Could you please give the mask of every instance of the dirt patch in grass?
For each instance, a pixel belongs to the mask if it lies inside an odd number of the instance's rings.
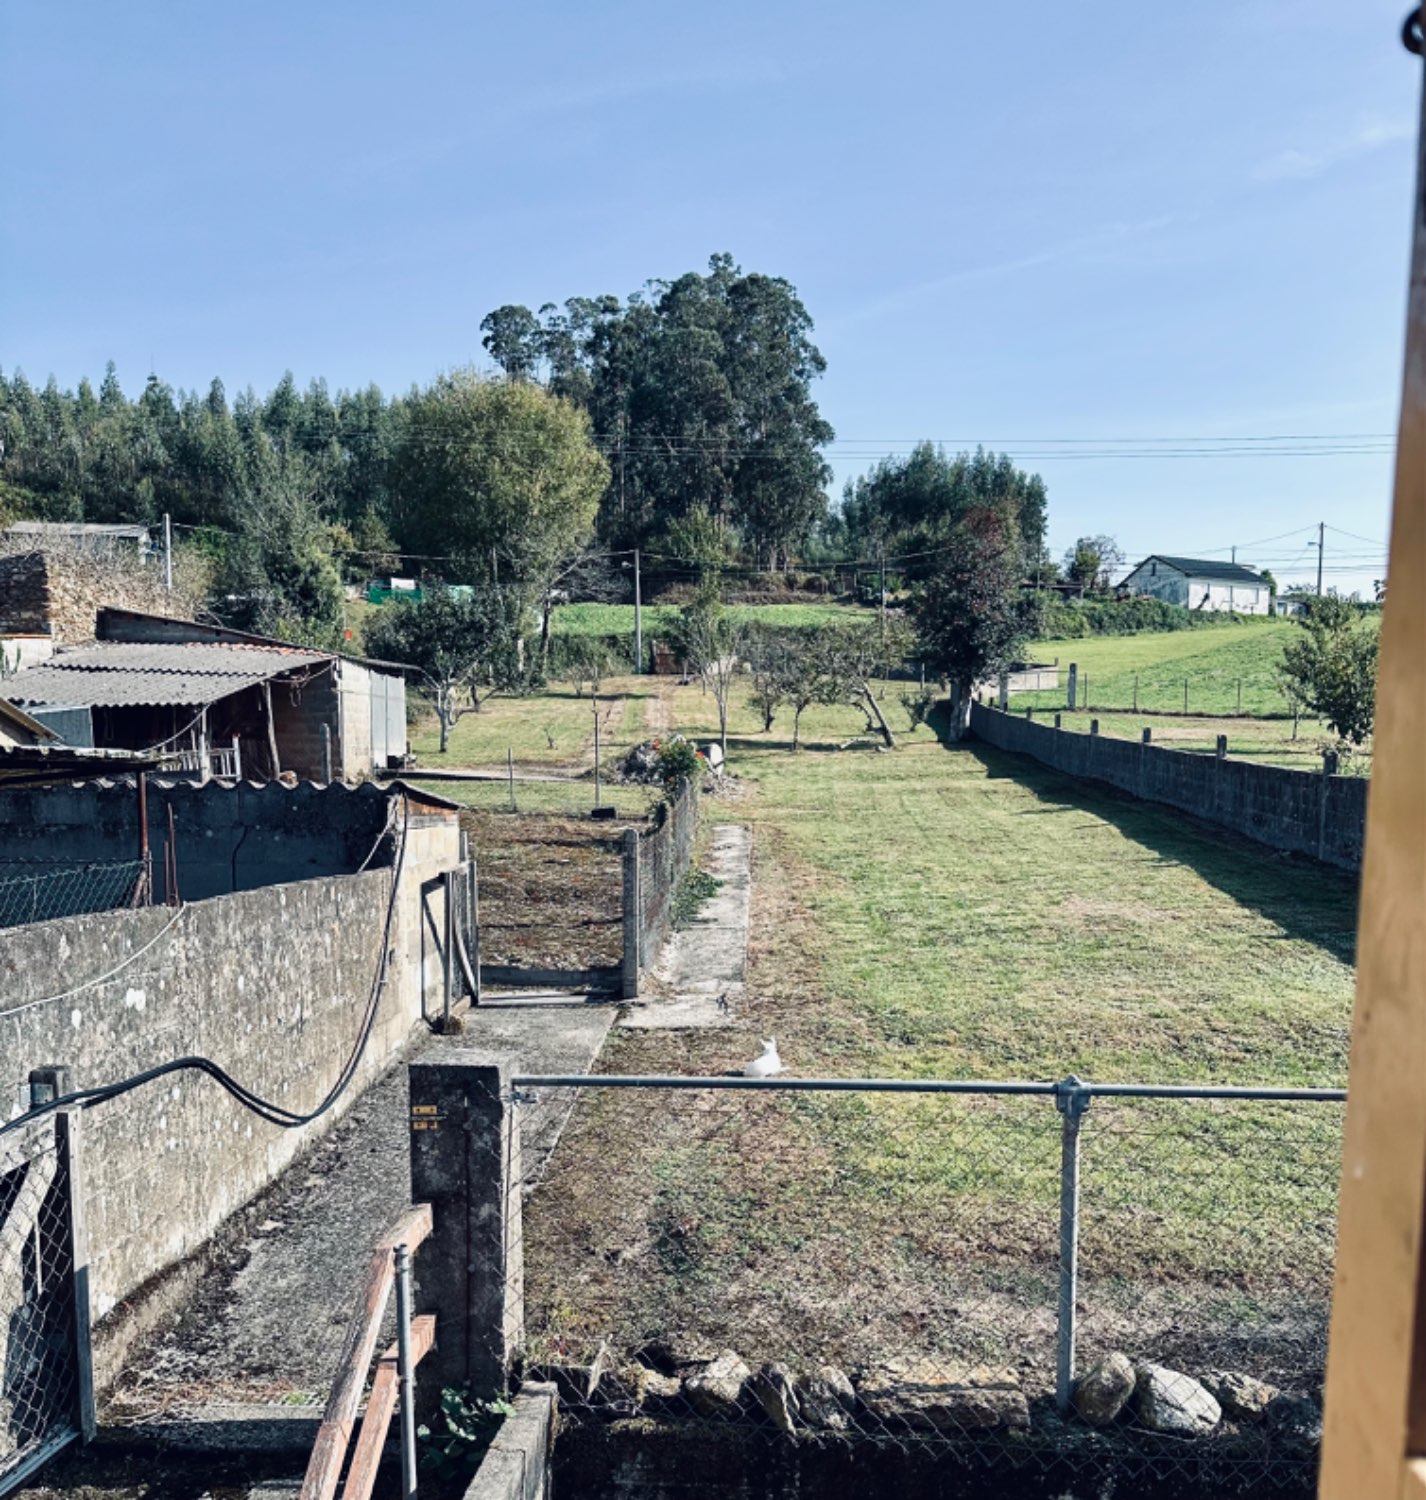
[[[521,814],[465,809],[461,814],[461,828],[468,834],[478,862],[482,962],[532,967],[585,968],[618,964],[622,953],[622,868],[619,841],[627,821],[604,822],[535,813]]]

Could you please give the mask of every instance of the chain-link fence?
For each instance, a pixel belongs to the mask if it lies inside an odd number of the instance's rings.
[[[52,1118],[0,1140],[0,1495],[18,1484],[80,1431],[80,1368],[70,1193],[70,1165],[62,1122]]]
[[[1303,1484],[1317,1458],[1343,1097],[1330,1091],[1101,1091],[1080,1085],[766,1083],[590,1079],[528,1202],[510,1275],[523,1277],[523,1372],[556,1380],[566,1413],[588,1424],[640,1419],[782,1433],[788,1443],[873,1445],[1035,1470],[1069,1466],[1100,1481],[1219,1477],[1236,1485]],[[544,1107],[538,1101],[578,1080],[516,1079],[516,1119]]]
[[[0,928],[119,908],[146,901],[149,893],[148,865],[143,861],[58,863],[0,860]]]
[[[660,804],[655,827],[640,836],[638,850],[639,859],[637,921],[640,965],[651,968],[668,933],[674,898],[691,862],[697,830],[699,798],[698,789],[692,781],[684,781],[673,801]]]

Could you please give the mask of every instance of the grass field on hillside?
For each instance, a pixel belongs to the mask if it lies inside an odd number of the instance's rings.
[[[727,605],[728,616],[744,623],[801,628],[856,619],[875,618],[876,611],[851,606],[808,604],[782,604],[750,605]],[[552,632],[562,634],[623,634],[632,639],[634,627],[634,609],[632,605],[578,603],[559,606],[553,613],[551,622]],[[679,607],[670,605],[650,605],[643,608],[643,630],[647,640],[668,629],[679,613]]]
[[[1088,706],[1129,710],[1133,705],[1137,677],[1139,709],[1183,712],[1186,680],[1189,712],[1215,716],[1237,713],[1240,682],[1242,713],[1258,716],[1288,715],[1289,709],[1276,677],[1283,647],[1299,627],[1286,620],[1269,619],[1200,630],[1036,642],[1026,649],[1027,659],[1060,662],[1060,690],[1015,695],[1017,706],[1056,707],[1064,705],[1070,662],[1079,664],[1081,706],[1088,680]]]

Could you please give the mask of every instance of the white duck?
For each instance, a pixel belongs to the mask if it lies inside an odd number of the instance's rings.
[[[780,1059],[775,1038],[762,1040],[762,1053],[746,1065],[743,1071],[744,1076],[752,1078],[769,1078],[787,1070]]]

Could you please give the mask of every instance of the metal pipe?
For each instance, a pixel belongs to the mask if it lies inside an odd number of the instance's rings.
[[[1075,1374],[1076,1312],[1078,1261],[1080,1130],[1082,1119],[1090,1103],[1089,1093],[1077,1077],[1070,1075],[1057,1086],[1056,1107],[1062,1117],[1062,1149],[1060,1195],[1059,1277],[1057,1309],[1057,1343],[1056,1406],[1062,1415],[1069,1412]]]
[[[417,1493],[417,1463],[414,1372],[411,1342],[412,1302],[411,1287],[411,1260],[409,1247],[403,1243],[395,1247],[395,1287],[399,1389],[400,1435],[402,1466],[402,1488],[404,1500],[413,1500]]]
[[[909,1093],[976,1095],[1056,1095],[1062,1086],[1054,1082],[953,1080],[743,1078],[738,1076],[620,1075],[520,1075],[511,1078],[512,1085],[523,1087],[649,1088]],[[1274,1102],[1343,1102],[1347,1096],[1346,1089],[1275,1088],[1271,1087],[1113,1084],[1079,1084],[1088,1097],[1180,1098],[1194,1100],[1235,1099]]]

